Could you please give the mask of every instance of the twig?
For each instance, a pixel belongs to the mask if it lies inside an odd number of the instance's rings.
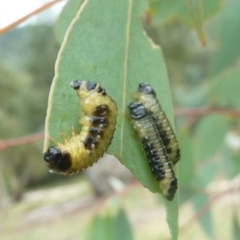
[[[176,109],[174,110],[175,116],[179,117],[180,116],[189,116],[189,118],[191,118],[196,119],[198,115],[199,116],[216,113],[230,115],[236,117],[240,117],[240,111],[235,110],[231,109],[220,108],[212,107],[205,107],[205,108],[185,109]],[[44,134],[42,131],[41,133],[31,134],[33,135],[24,136],[19,138],[15,138],[7,140],[0,140],[0,151],[7,148],[19,145],[27,144],[36,141],[43,139]]]
[[[17,138],[16,138],[5,140],[0,140],[0,151],[10,147],[21,145],[27,144],[43,139],[44,135],[44,132],[39,132],[41,133],[37,133],[30,135],[25,136]]]
[[[3,34],[8,31],[20,24],[32,16],[42,11],[43,11],[56,3],[61,2],[59,1],[64,1],[62,0],[54,0],[52,1],[47,3],[31,12],[21,18],[20,18],[14,22],[7,26],[1,29],[0,30],[0,35]]]

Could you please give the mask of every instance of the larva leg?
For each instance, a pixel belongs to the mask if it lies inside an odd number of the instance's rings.
[[[75,136],[77,135],[73,126],[71,128],[72,136],[76,137]]]

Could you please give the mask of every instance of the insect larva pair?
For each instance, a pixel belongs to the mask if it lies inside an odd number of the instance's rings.
[[[138,134],[146,155],[150,169],[156,180],[159,181],[164,196],[169,200],[173,200],[175,193],[177,189],[177,180],[174,171],[173,166],[180,158],[180,152],[176,138],[172,128],[168,120],[157,99],[154,90],[147,84],[143,83],[139,85],[138,93],[136,95],[137,99],[138,97],[139,102],[134,102],[129,105],[130,115],[132,119],[132,123]]]
[[[80,134],[76,134],[73,129],[71,139],[64,138],[64,143],[54,141],[57,146],[50,146],[44,154],[44,158],[51,172],[55,172],[68,175],[82,170],[90,166],[100,158],[106,151],[112,139],[116,124],[117,108],[115,102],[109,97],[101,86],[93,82],[80,81],[76,80],[71,83],[71,86],[76,90],[79,100],[81,115],[80,123],[82,127]]]
[[[108,96],[103,88],[96,83],[83,81],[75,81],[70,84],[76,91],[79,97],[79,101],[81,112],[80,124],[82,125],[82,131],[78,135],[72,129],[72,135],[70,139],[64,138],[64,143],[55,142],[56,146],[50,146],[44,154],[44,158],[48,165],[50,171],[65,174],[70,174],[81,171],[95,162],[104,154],[112,140],[116,124],[117,108],[115,102]],[[149,166],[156,180],[160,182],[160,186],[164,195],[168,200],[172,200],[177,189],[177,180],[174,173],[173,166],[180,158],[180,153],[177,141],[172,128],[156,97],[154,90],[147,84],[140,84],[138,93],[136,95],[139,101],[129,105],[130,113],[134,127],[137,130],[147,157]]]

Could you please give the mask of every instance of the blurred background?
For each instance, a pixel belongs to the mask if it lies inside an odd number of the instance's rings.
[[[0,124],[0,239],[9,240],[31,239],[36,240],[46,238],[59,240],[88,239],[105,239],[98,231],[103,227],[110,230],[112,226],[121,226],[120,237],[106,239],[129,239],[146,240],[168,239],[169,232],[165,219],[165,207],[161,197],[150,192],[138,183],[128,170],[116,159],[107,155],[91,168],[80,174],[68,177],[50,174],[42,158],[43,134],[49,89],[54,75],[54,66],[64,33],[59,26],[65,24],[66,28],[76,13],[82,1],[77,0],[55,1],[49,6],[47,1],[35,1],[34,6],[27,1],[18,6],[16,1],[0,2]],[[180,190],[179,239],[218,239],[240,239],[240,174],[240,67],[240,0],[184,1],[149,0],[150,10],[145,12],[142,17],[142,25],[153,41],[161,46],[167,66],[175,111],[176,130],[181,149],[182,157],[178,168]],[[10,27],[6,30],[10,23],[43,6],[47,6],[16,27]]]

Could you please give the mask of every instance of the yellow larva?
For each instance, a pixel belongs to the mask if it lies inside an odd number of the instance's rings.
[[[169,121],[158,100],[156,97],[156,93],[150,85],[146,83],[143,83],[139,84],[138,92],[136,96],[141,104],[142,103],[145,108],[150,112],[156,123],[160,133],[165,146],[166,146],[169,156],[170,160],[174,164],[175,164],[179,161],[180,157],[180,151],[178,143],[172,127],[171,126]]]
[[[130,111],[130,115],[132,123],[134,128],[137,132],[140,138],[140,140],[145,151],[145,154],[151,171],[156,180],[159,181],[160,188],[162,189],[163,194],[167,200],[172,201],[178,186],[177,185],[177,180],[174,173],[173,164],[170,160],[167,150],[162,139],[156,123],[150,112],[144,107],[142,103],[138,102],[132,102],[128,107]]]
[[[69,175],[81,171],[96,162],[106,151],[113,137],[116,123],[117,109],[115,102],[108,96],[103,88],[98,84],[93,82],[76,80],[71,83],[71,85],[76,91],[79,98],[80,110],[81,112],[80,123],[82,127],[80,134],[75,133],[72,129],[72,135],[69,140],[65,138],[63,143],[57,142],[55,146],[50,146],[44,154],[44,158],[51,172],[54,172]]]

